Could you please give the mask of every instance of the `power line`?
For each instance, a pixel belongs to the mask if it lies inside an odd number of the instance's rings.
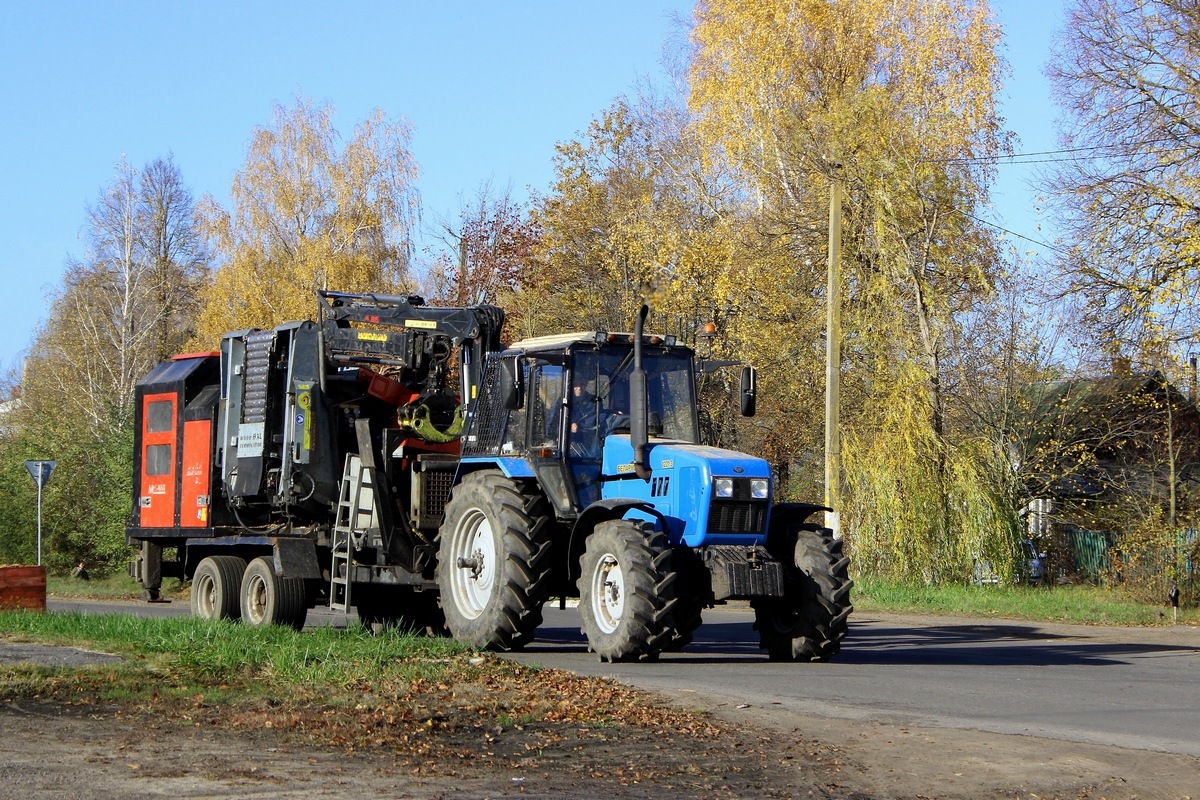
[[[1127,143],[1120,143],[1093,145],[1061,149],[996,155],[992,156],[950,157],[938,159],[921,159],[927,163],[990,163],[1005,162],[1014,165],[1049,163],[1059,163],[1084,160],[1092,154],[1107,150],[1112,151],[1126,152],[1133,148],[1178,141],[1176,137],[1160,137],[1135,144]],[[1146,155],[1158,155],[1197,149],[1181,144],[1175,147],[1156,150]]]
[[[1002,226],[979,217],[969,212],[959,209],[955,209],[962,215],[978,223],[1038,246],[1062,254],[1066,255],[1068,252],[1055,245],[1050,244],[1013,231]]]

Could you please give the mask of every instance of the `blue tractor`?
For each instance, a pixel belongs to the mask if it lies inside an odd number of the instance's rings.
[[[577,596],[588,645],[604,661],[650,660],[690,643],[705,608],[731,600],[749,600],[762,644],[772,660],[825,661],[836,655],[847,632],[851,586],[841,540],[808,519],[822,506],[775,502],[772,473],[766,460],[700,443],[697,398],[697,361],[692,350],[669,337],[644,335],[648,307],[641,307],[633,333],[596,332],[531,338],[489,355],[479,393],[468,415],[457,476],[438,532],[436,578],[447,629],[458,639],[492,649],[516,649],[533,640],[547,599]],[[755,375],[748,366],[742,372],[740,404],[744,416],[755,413]]]

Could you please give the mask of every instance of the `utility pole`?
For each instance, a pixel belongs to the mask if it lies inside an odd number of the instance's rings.
[[[830,196],[827,284],[826,378],[825,461],[825,482],[824,505],[833,510],[825,513],[825,526],[832,530],[835,539],[841,538],[840,519],[840,495],[841,453],[839,429],[840,405],[841,326],[840,322],[841,220],[842,186],[839,178],[835,176],[831,181]]]

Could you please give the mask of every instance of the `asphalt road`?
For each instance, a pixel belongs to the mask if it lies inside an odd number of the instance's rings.
[[[680,653],[664,654],[658,662],[643,664],[601,664],[585,647],[576,610],[547,606],[537,641],[511,657],[522,662],[609,678],[676,697],[692,708],[757,708],[778,722],[807,715],[1046,737],[1071,741],[1200,756],[1200,628],[1185,626],[1138,629],[957,618],[856,614],[841,654],[829,664],[782,664],[769,662],[758,646],[750,611],[735,607],[709,610],[693,644]],[[50,609],[92,613],[187,614],[187,604],[105,604],[51,600]],[[326,611],[310,611],[308,624],[344,624],[343,620]]]

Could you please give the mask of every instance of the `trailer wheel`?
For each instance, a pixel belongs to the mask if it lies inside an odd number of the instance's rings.
[[[491,470],[468,474],[453,491],[446,507],[439,542],[437,577],[446,626],[455,638],[477,647],[498,650],[518,649],[531,641],[542,620],[542,606],[549,594],[551,575],[549,530],[550,520],[543,497],[523,490],[517,482]]]
[[[634,520],[619,519],[601,522],[589,537],[581,559],[580,598],[582,629],[588,640],[589,647],[604,662],[653,660],[676,639],[678,633],[673,625],[675,576],[671,569],[672,550],[665,546],[665,536],[658,532],[646,532],[642,523]]]
[[[203,558],[194,572],[191,589],[191,612],[194,617],[210,620],[237,620],[240,616],[240,587],[246,566],[245,560],[237,556],[220,555]]]
[[[437,636],[447,635],[444,615],[438,603],[436,591],[417,591],[411,587],[397,587],[363,586],[355,591],[355,603],[361,623],[373,632],[393,628],[420,635]]]
[[[266,557],[260,557],[251,561],[244,574],[241,584],[241,610],[243,622],[252,626],[273,625],[291,626],[297,630],[302,629],[307,615],[307,595],[304,579],[279,577],[275,573],[272,560]]]
[[[756,616],[755,626],[760,634],[760,646],[766,649],[771,660],[824,662],[836,655],[848,631],[848,618],[853,609],[849,599],[853,583],[848,577],[848,558],[843,557],[843,541],[834,539],[828,529],[805,524],[781,536],[776,557],[784,562],[787,583],[785,596],[781,598],[765,598],[752,601]]]

